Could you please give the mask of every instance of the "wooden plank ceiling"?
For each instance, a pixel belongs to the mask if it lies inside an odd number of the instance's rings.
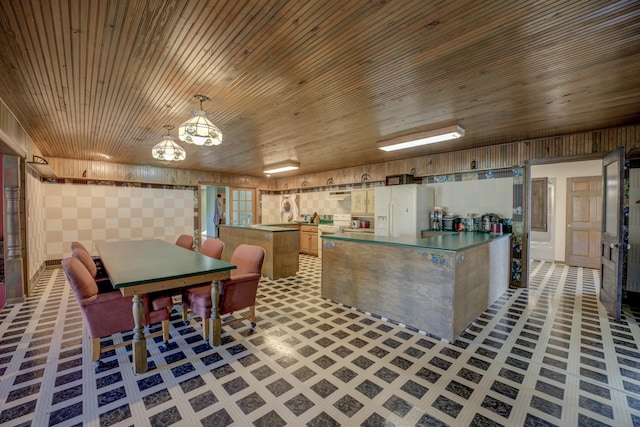
[[[600,1],[340,0],[235,0],[231,1],[147,0],[5,0],[0,2],[0,96],[46,157],[108,161],[261,176],[263,165],[291,159],[301,162],[301,174],[494,144],[640,123],[640,7],[637,0]],[[222,146],[200,147],[180,143],[188,153],[184,162],[161,162],[151,158],[151,149],[166,133],[163,125],[177,126],[189,118],[193,109],[199,109],[196,93],[211,98],[202,105],[225,135]],[[377,141],[455,123],[463,126],[467,134],[462,140],[392,153],[377,150]]]

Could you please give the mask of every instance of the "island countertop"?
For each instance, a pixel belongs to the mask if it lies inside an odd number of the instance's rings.
[[[271,232],[290,232],[299,231],[295,228],[287,228],[287,227],[274,224],[264,224],[242,225],[224,225],[222,224],[218,227],[227,227],[231,228],[251,230]]]
[[[499,235],[482,232],[433,232],[434,236],[422,238],[405,238],[389,236],[371,235],[352,235],[348,233],[341,233],[322,235],[321,238],[328,240],[345,240],[372,244],[431,249],[456,252],[466,250],[496,240],[510,237],[510,233]]]

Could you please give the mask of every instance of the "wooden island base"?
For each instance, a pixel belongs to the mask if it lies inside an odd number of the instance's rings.
[[[299,229],[270,226],[255,225],[251,226],[235,226],[219,225],[219,238],[225,243],[222,260],[229,262],[232,254],[236,247],[241,244],[259,245],[265,249],[265,257],[261,274],[271,279],[277,279],[296,275],[299,269],[299,257],[300,233]]]
[[[444,241],[439,237],[415,240],[411,243],[394,244],[393,238],[380,239],[363,237],[355,238],[337,234],[323,237],[322,282],[322,297],[414,327],[441,338],[452,341],[508,288],[510,269],[509,257],[510,241],[508,236],[493,238],[478,236],[481,241],[460,241],[459,245],[443,245],[457,250],[443,250],[437,246]]]

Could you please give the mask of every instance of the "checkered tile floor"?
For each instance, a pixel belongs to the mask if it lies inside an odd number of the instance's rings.
[[[245,323],[225,328],[222,347],[206,348],[197,319],[184,326],[176,309],[171,319],[172,348],[161,352],[159,342],[148,342],[150,370],[141,376],[133,374],[130,347],[122,347],[103,356],[106,365],[97,373],[90,361],[90,344],[83,337],[82,318],[61,270],[47,270],[32,296],[26,302],[5,307],[0,314],[0,424],[15,426],[166,426],[250,426],[640,426],[640,329],[637,321],[640,313],[626,307],[622,323],[611,321],[597,300],[598,271],[533,261],[531,288],[507,291],[452,344],[320,298],[321,264],[317,258],[301,256],[301,272],[295,277],[271,281],[263,278],[259,293],[258,326],[253,333]],[[120,334],[102,342],[118,342],[132,334]]]

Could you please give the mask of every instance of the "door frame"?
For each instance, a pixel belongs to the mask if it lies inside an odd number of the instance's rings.
[[[603,160],[607,153],[592,153],[583,155],[551,158],[534,159],[530,159],[524,162],[524,187],[523,207],[524,213],[523,218],[522,255],[522,269],[521,274],[522,282],[525,288],[529,288],[529,264],[530,242],[529,236],[531,232],[530,228],[531,220],[530,216],[531,196],[531,178],[532,174],[531,169],[532,166],[585,161],[594,160]],[[556,227],[560,226],[556,222]]]
[[[252,208],[252,218],[254,218],[254,222],[259,221],[258,213],[259,199],[258,201],[259,193],[259,186],[236,185],[227,183],[206,182],[199,182],[197,185],[198,191],[197,196],[198,200],[197,203],[200,208],[198,214],[197,223],[194,227],[198,236],[201,236],[202,230],[201,223],[202,219],[201,216],[205,214],[205,209],[203,205],[202,187],[224,187],[229,194],[234,189],[250,190],[253,191],[254,202]],[[226,201],[226,210],[230,211],[231,198],[229,197]],[[229,226],[231,215],[226,215],[226,224]]]

